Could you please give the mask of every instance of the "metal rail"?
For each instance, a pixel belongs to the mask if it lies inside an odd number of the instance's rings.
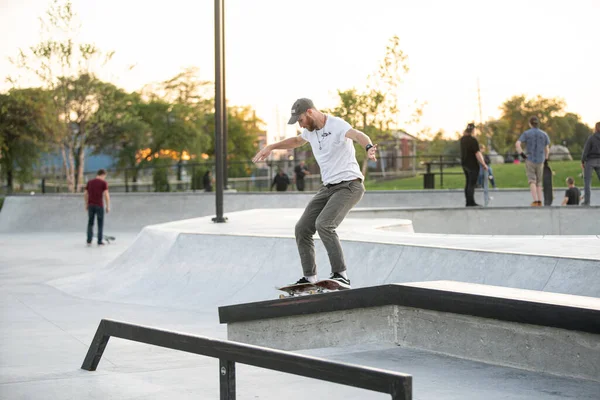
[[[289,352],[255,346],[240,343],[169,331],[111,320],[102,319],[81,368],[90,371],[96,370],[110,337],[115,337],[220,359],[220,400],[234,400],[236,388],[235,379],[235,362],[240,363],[359,388],[390,394],[393,400],[412,400],[412,376],[396,372],[336,362]]]

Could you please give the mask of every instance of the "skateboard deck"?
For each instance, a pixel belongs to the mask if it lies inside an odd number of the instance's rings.
[[[543,168],[543,186],[544,206],[551,206],[553,201],[553,174],[552,170],[546,161]]]
[[[319,288],[324,289],[332,291],[341,290],[348,290],[349,288],[344,287],[340,285],[337,281],[330,279],[326,279],[316,282],[315,285]]]
[[[116,239],[116,237],[107,235],[103,235],[103,241],[107,242],[109,245],[111,241],[115,241]],[[92,236],[97,238],[97,236],[96,235]]]
[[[292,284],[280,287],[276,287],[276,289],[287,293],[287,296],[283,294],[279,296],[280,298],[298,296],[302,295],[315,294],[318,292],[319,288],[315,284],[309,283],[303,283],[301,284]]]
[[[484,206],[487,208],[490,202],[489,189],[489,174],[488,170],[483,169],[483,177],[482,182],[483,188],[484,202]]]

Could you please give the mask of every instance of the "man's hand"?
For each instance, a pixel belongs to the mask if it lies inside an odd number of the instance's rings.
[[[108,214],[110,211],[110,207],[108,206],[106,206],[106,213]]]
[[[271,151],[271,150],[270,146],[266,146],[256,154],[252,160],[255,163],[262,161],[263,161],[270,155]]]
[[[483,164],[482,167],[484,170],[488,171],[488,166],[485,164]]]
[[[372,147],[371,146],[367,152],[367,154],[368,158],[373,161],[377,161],[376,154],[377,148],[377,144],[374,144]]]
[[[581,163],[581,168],[584,169],[585,169],[585,163]]]
[[[86,203],[85,207],[85,211],[88,211],[88,206]]]

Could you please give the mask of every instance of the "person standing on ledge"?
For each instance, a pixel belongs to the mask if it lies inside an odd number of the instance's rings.
[[[530,206],[538,207],[542,207],[543,191],[543,175],[544,163],[548,160],[549,152],[550,140],[548,136],[543,130],[539,129],[540,121],[536,116],[532,116],[529,120],[530,129],[522,133],[515,145],[516,151],[525,159],[526,169],[526,175],[533,201]],[[527,154],[523,153],[522,144],[525,144],[526,148]]]
[[[274,149],[292,149],[310,143],[313,154],[320,168],[323,185],[308,204],[302,216],[295,226],[295,235],[304,276],[296,284],[318,282],[313,234],[318,233],[327,251],[331,266],[331,279],[335,280],[341,287],[347,289],[351,288],[341,244],[336,230],[349,212],[361,199],[365,191],[363,183],[364,178],[357,163],[353,141],[359,143],[365,150],[369,159],[375,161],[377,145],[373,145],[370,138],[365,134],[353,128],[345,121],[337,117],[325,114],[318,110],[310,99],[302,98],[293,103],[289,125],[298,122],[303,131],[299,135],[266,146],[257,153],[253,159],[255,163],[265,160]]]
[[[488,167],[480,150],[479,144],[476,138],[472,137],[476,126],[472,123],[469,123],[460,140],[461,163],[465,177],[465,187],[464,191],[466,200],[466,207],[480,206],[475,201],[474,196],[475,188],[479,174],[479,164],[484,170],[488,170]]]

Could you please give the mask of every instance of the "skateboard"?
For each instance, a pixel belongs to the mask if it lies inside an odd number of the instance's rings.
[[[294,296],[309,295],[330,292],[330,291],[347,290],[349,289],[341,286],[340,286],[338,282],[334,280],[330,279],[326,279],[313,283],[293,284],[280,287],[276,287],[276,289],[287,293],[287,296],[282,293],[278,298],[292,297]]]
[[[303,283],[299,284],[292,284],[280,287],[275,288],[288,294],[280,294],[279,298],[291,297],[304,295],[315,294],[321,291],[316,285],[311,283]]]
[[[484,169],[483,172],[483,177],[482,182],[483,188],[484,202],[484,206],[487,208],[490,202],[489,189],[489,174],[488,170]]]
[[[116,237],[107,235],[103,235],[103,241],[104,241],[108,244],[110,244],[111,241],[115,241],[116,239]],[[93,236],[96,237],[98,236]]]
[[[553,201],[553,172],[549,165],[547,160],[546,162],[545,160],[543,170],[543,186],[544,206],[551,206]]]

